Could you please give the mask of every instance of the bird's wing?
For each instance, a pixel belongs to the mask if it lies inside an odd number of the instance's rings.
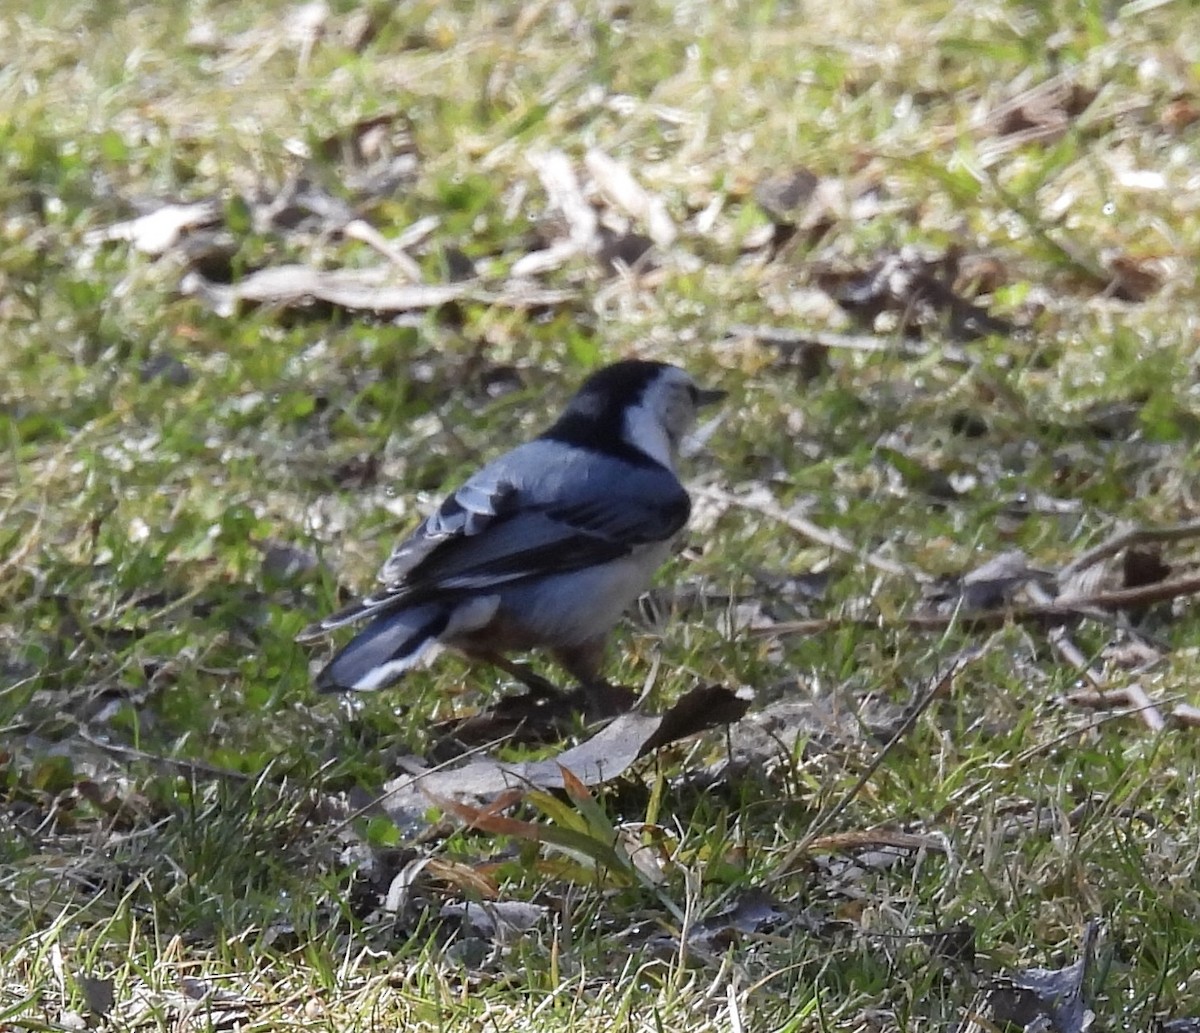
[[[508,480],[477,475],[444,500],[440,507],[422,522],[412,535],[397,545],[379,572],[378,581],[392,589],[403,585],[410,575],[442,547],[456,539],[467,538],[480,534],[496,520],[513,511],[517,502],[517,488]]]
[[[521,499],[515,490],[492,495],[490,505],[474,490],[463,499],[461,490],[396,551],[385,570],[400,575],[387,582],[384,592],[393,602],[401,597],[425,598],[447,592],[481,591],[518,580],[585,568],[627,555],[637,546],[669,539],[687,522],[691,503],[683,487],[677,484],[656,487],[653,499],[620,493],[567,503],[533,503]]]

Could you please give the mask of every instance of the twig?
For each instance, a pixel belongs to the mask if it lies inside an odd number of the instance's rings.
[[[1200,537],[1200,520],[1155,528],[1131,527],[1121,528],[1100,544],[1086,551],[1065,567],[1059,575],[1060,584],[1065,583],[1084,570],[1118,553],[1129,546],[1151,542],[1168,542]]]
[[[414,283],[422,283],[424,279],[420,266],[400,248],[398,248],[365,220],[355,218],[341,228],[343,235],[366,244],[380,253],[402,272],[407,279]]]
[[[1047,636],[1052,647],[1081,673],[1096,690],[1102,694],[1110,689],[1103,673],[1094,669],[1089,661],[1067,633],[1065,624],[1059,624],[1050,629]],[[1128,702],[1136,706],[1143,721],[1152,732],[1160,732],[1166,724],[1160,712],[1140,686],[1133,684],[1124,687]],[[1053,601],[1047,592],[1034,581],[1025,587],[1037,603],[1044,605]]]
[[[909,709],[903,722],[856,782],[838,801],[835,805],[819,817],[801,840],[786,856],[769,881],[778,881],[791,874],[792,864],[810,850],[822,834],[848,807],[874,776],[890,753],[908,733],[934,700],[948,691],[953,680],[967,667],[985,655],[986,647],[970,649],[958,654],[946,670],[934,678],[925,692]]]
[[[1141,685],[1137,682],[1128,685],[1109,688],[1099,686],[1069,693],[1064,698],[1066,702],[1076,707],[1101,710],[1112,710],[1122,706],[1132,708],[1129,713],[1136,713],[1151,730],[1157,732],[1165,727],[1166,721],[1162,716],[1158,703],[1152,700]],[[1182,720],[1181,706],[1177,706],[1171,713],[1172,719]]]
[[[1035,744],[1017,755],[1013,763],[1018,766],[1024,766],[1031,760],[1039,756],[1053,751],[1087,733],[1101,728],[1110,722],[1132,716],[1136,710],[1131,709],[1118,712],[1111,712],[1084,725],[1071,728],[1047,741]],[[1176,710],[1185,705],[1179,702],[1184,698],[1184,694],[1180,693],[1168,697],[1160,702],[1164,704],[1177,703]]]
[[[1155,584],[1095,593],[1086,596],[1057,598],[1053,605],[1069,609],[1080,609],[1088,607],[1103,610],[1114,610],[1143,607],[1200,593],[1200,574],[1189,577],[1163,581]]]
[[[199,762],[179,759],[151,753],[132,747],[105,742],[95,737],[84,727],[78,726],[75,733],[91,746],[111,755],[145,762],[180,773],[195,776],[200,775],[216,779],[246,784],[261,779],[261,775],[252,775]]]
[[[767,637],[816,634],[848,627],[880,628],[902,628],[923,631],[940,631],[952,626],[974,629],[989,629],[1009,623],[1045,622],[1055,620],[1089,619],[1094,620],[1111,619],[1107,611],[1146,606],[1178,598],[1200,594],[1200,575],[1135,588],[1116,590],[1019,607],[984,611],[957,611],[945,614],[908,615],[896,618],[875,617],[837,617],[781,622],[771,627],[750,629],[747,633],[754,637]]]
[[[802,517],[787,511],[772,501],[738,496],[718,488],[705,487],[696,489],[697,493],[729,507],[736,507],[758,513],[782,524],[798,534],[830,549],[858,558],[868,565],[890,575],[907,577],[919,583],[928,583],[933,579],[925,573],[910,568],[899,562],[860,548],[836,531],[822,527]]]

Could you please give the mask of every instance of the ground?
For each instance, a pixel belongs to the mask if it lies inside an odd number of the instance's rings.
[[[0,972],[0,1027],[38,1031],[98,1025],[177,1028],[900,1029],[1006,1021],[994,980],[1089,961],[1074,985],[1101,1023],[1134,1028],[1195,1013],[1200,912],[1196,718],[1197,296],[1200,15],[1171,0],[799,5],[771,3],[76,3],[47,0],[0,12],[0,444]],[[415,812],[377,802],[386,782],[449,755],[440,723],[478,713],[514,686],[448,657],[397,689],[348,702],[316,696],[299,630],[369,583],[395,538],[483,459],[536,432],[596,365],[631,353],[675,362],[731,394],[684,466],[696,503],[687,539],[615,638],[609,672],[657,715],[696,687],[720,686],[750,703],[744,719],[663,745],[612,778],[530,786],[493,806],[431,795]],[[508,760],[551,757],[596,733],[577,725],[550,746],[494,748]],[[1087,1017],[1044,1007],[1057,1029],[1080,1029]]]

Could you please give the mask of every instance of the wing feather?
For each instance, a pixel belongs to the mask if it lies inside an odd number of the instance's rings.
[[[469,537],[480,534],[497,518],[509,510],[516,498],[517,489],[511,482],[503,479],[481,479],[469,481],[444,500],[437,510],[424,520],[411,536],[398,545],[380,570],[378,580],[390,588],[399,586],[446,542],[461,537]]]
[[[394,551],[379,576],[386,586],[363,603],[372,607],[433,598],[443,594],[485,590],[516,581],[590,567],[627,555],[640,545],[667,540],[686,524],[691,502],[680,484],[664,493],[657,483],[654,501],[620,492],[575,503],[536,504],[525,499],[510,482],[497,481],[492,488],[470,482],[452,496]]]

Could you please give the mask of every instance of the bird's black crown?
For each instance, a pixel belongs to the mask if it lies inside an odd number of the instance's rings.
[[[669,367],[666,363],[642,360],[623,360],[598,370],[587,378],[570,401],[560,417],[541,437],[618,456],[637,465],[658,464],[623,439],[624,420],[627,410],[640,402],[647,386]]]

